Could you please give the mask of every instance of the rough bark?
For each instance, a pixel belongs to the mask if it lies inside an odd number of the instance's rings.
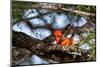
[[[51,63],[55,63],[54,62],[50,62],[52,61],[50,60],[55,61],[59,63],[66,62],[71,62],[82,61],[86,61],[85,58],[86,57],[83,57],[83,52],[82,54],[81,50],[76,47],[69,47],[63,46],[63,47],[59,45],[49,44],[43,41],[35,39],[35,38],[30,37],[27,35],[21,32],[17,32],[13,31],[12,41],[12,45],[15,47],[20,48],[19,50],[18,48],[19,53],[15,50],[17,49],[12,49],[13,53],[12,51],[12,58],[13,56],[12,62],[13,64],[17,64],[22,61],[21,58],[23,59],[24,58],[31,56],[33,54],[35,54],[45,59]],[[76,56],[75,58],[73,54],[69,54],[68,52],[80,52],[82,55],[76,55]],[[14,54],[17,52],[18,55]],[[19,58],[16,57],[20,56],[19,57]],[[24,50],[21,50],[22,49]]]

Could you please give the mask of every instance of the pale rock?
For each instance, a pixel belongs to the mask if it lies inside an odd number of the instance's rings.
[[[53,33],[49,30],[44,28],[36,28],[38,29],[34,29],[33,32],[33,37],[37,39],[42,40],[46,38],[52,34]]]
[[[74,27],[81,27],[87,23],[86,19],[83,17],[73,17],[72,20],[72,24],[74,24]]]
[[[32,58],[32,64],[47,64],[50,63],[44,60],[38,56],[37,55],[33,55]]]
[[[30,29],[25,22],[22,22],[18,23],[14,25],[13,26],[13,30],[18,32],[22,32],[32,37],[37,39],[42,40],[51,35],[52,34],[50,30],[44,28]]]
[[[44,21],[38,18],[33,19],[29,20],[33,27],[45,26],[46,24]]]
[[[24,61],[19,64],[20,65],[25,65],[38,64],[48,64],[50,62],[48,62],[36,55],[32,55],[32,56],[24,60]]]
[[[84,44],[79,47],[79,48],[84,50],[87,51],[93,48],[91,47],[90,47],[88,43],[84,43]]]
[[[80,36],[78,34],[74,34],[73,39],[74,40],[73,44],[77,44],[80,43]]]
[[[23,18],[29,18],[34,17],[38,15],[38,11],[37,13],[36,9],[27,9],[29,10],[24,10],[25,12],[23,16]]]
[[[68,16],[62,13],[63,14],[57,15],[59,14],[55,15],[55,21],[52,25],[52,28],[57,29],[62,29],[66,27],[70,22]]]
[[[40,13],[47,13],[49,11],[46,9],[40,9]]]
[[[74,34],[73,39],[72,37],[73,41],[73,44],[78,44],[80,41],[80,36],[78,34]],[[67,37],[67,38],[71,38],[72,34],[68,34]]]
[[[56,14],[57,13],[50,13],[52,14],[48,14],[44,16],[43,17],[43,18],[46,22],[46,24],[50,24],[54,22],[54,18]]]
[[[18,32],[22,32],[30,36],[32,35],[32,32],[25,22],[21,22],[19,23],[15,23],[17,24],[13,25],[13,29],[12,27],[13,30]]]

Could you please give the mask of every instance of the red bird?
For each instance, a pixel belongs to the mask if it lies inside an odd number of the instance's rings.
[[[54,33],[55,39],[57,43],[58,44],[62,46],[69,46],[73,44],[73,39],[71,38],[65,38],[61,39],[62,35],[63,34],[61,30],[55,30]]]

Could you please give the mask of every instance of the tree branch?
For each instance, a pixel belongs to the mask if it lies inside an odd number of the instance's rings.
[[[59,45],[48,44],[43,42],[43,41],[35,39],[35,38],[30,37],[27,35],[23,33],[19,32],[17,32],[13,31],[12,44],[14,46],[18,48],[23,48],[28,50],[31,51],[32,54],[30,55],[35,54],[43,58],[55,61],[60,62],[67,62],[78,61],[80,60],[76,60],[74,59],[73,61],[73,54],[69,54],[68,52],[75,52],[76,50],[76,48],[74,47],[69,47],[63,46],[63,47]],[[81,56],[77,55],[79,58],[83,58]],[[85,61],[81,59],[80,61]],[[79,48],[78,52],[80,50]],[[14,61],[15,60],[11,61],[14,62]]]
[[[74,13],[81,15],[92,16],[96,16],[96,14],[94,13],[90,13],[77,10],[75,10],[64,8],[59,8],[62,10]]]

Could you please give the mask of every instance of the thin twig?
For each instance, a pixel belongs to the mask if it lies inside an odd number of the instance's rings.
[[[90,13],[82,11],[77,10],[73,10],[65,8],[59,8],[62,10],[70,12],[79,14],[89,16],[96,16],[96,14],[94,13]]]

